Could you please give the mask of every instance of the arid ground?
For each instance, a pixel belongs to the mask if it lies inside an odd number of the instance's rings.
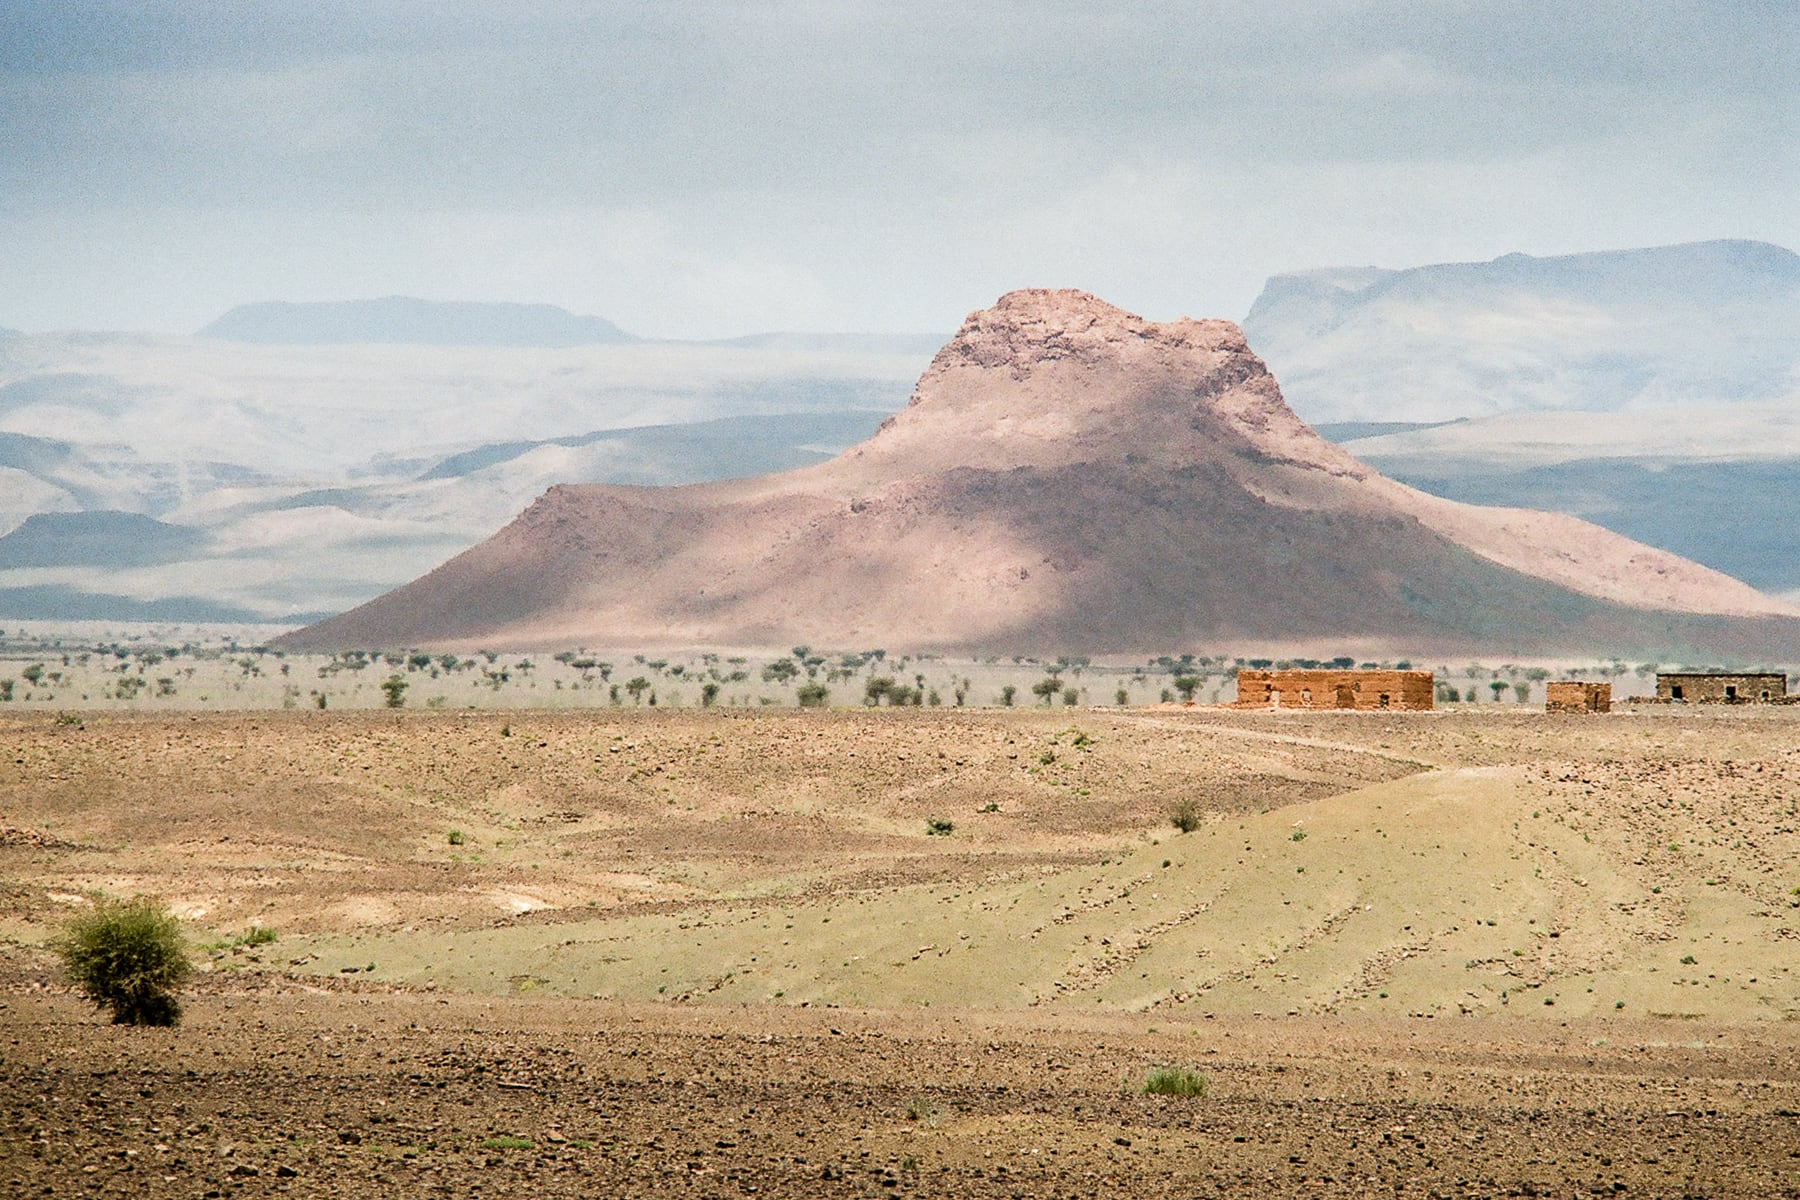
[[[18,712],[0,731],[0,1195],[781,1195],[1800,1195],[1800,712],[1744,709],[1557,718],[1492,706],[1485,712],[1313,715],[1162,709],[120,713]],[[203,968],[176,1030],[115,1029],[61,984],[44,942],[95,891],[160,894],[184,917]],[[1205,1097],[1143,1096],[1142,1081],[1158,1065],[1202,1072]]]

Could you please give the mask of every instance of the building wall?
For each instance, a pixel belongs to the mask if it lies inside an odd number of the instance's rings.
[[[1786,676],[1778,673],[1715,674],[1711,673],[1657,673],[1657,699],[1667,701],[1680,700],[1691,703],[1751,703],[1779,701],[1786,697]]]
[[[1352,709],[1365,711],[1392,710],[1429,710],[1433,708],[1433,674],[1425,671],[1342,670],[1266,670],[1244,669],[1238,671],[1236,707],[1253,708],[1275,707],[1312,710]]]
[[[1611,708],[1611,684],[1580,681],[1555,681],[1546,683],[1546,712],[1585,712],[1608,713]]]

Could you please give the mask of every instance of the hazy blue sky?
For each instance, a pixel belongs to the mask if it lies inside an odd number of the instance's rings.
[[[654,336],[710,336],[779,328],[940,331],[1014,286],[1080,286],[1150,316],[1242,315],[1269,273],[1320,265],[1424,263],[1746,236],[1800,248],[1800,2],[1726,2],[1190,3],[647,0],[643,3],[350,2],[61,3],[9,0],[0,5],[0,325],[190,331],[242,300],[412,296],[554,302]]]

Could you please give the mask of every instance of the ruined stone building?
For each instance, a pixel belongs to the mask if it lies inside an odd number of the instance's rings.
[[[1706,672],[1686,673],[1658,672],[1655,699],[1667,702],[1740,704],[1751,703],[1783,703],[1787,701],[1786,675],[1779,673],[1726,673]]]
[[[1553,713],[1561,712],[1576,713],[1607,713],[1611,711],[1612,684],[1581,681],[1553,681],[1546,684],[1546,711]]]
[[[1431,671],[1299,669],[1285,670],[1240,669],[1237,675],[1237,708],[1285,708],[1315,710],[1432,710],[1435,683]]]

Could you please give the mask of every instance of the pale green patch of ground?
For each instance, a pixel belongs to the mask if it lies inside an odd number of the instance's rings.
[[[1392,1014],[1512,1014],[1555,1018],[1592,1014],[1783,1018],[1800,1014],[1793,971],[1794,910],[1700,872],[1670,875],[1643,861],[1642,848],[1624,831],[1587,830],[1522,767],[1442,770],[1266,813],[1212,820],[1188,836],[1166,828],[1146,832],[1103,864],[957,885],[918,886],[805,902],[755,897],[696,905],[679,913],[559,920],[453,933],[429,930],[298,939],[283,948],[318,955],[305,969],[328,975],[373,962],[381,981],[486,993],[528,990],[640,1000],[986,1007],[1053,1006],[1189,1012],[1365,1011]],[[1800,885],[1800,867],[1791,867],[1762,891]]]

